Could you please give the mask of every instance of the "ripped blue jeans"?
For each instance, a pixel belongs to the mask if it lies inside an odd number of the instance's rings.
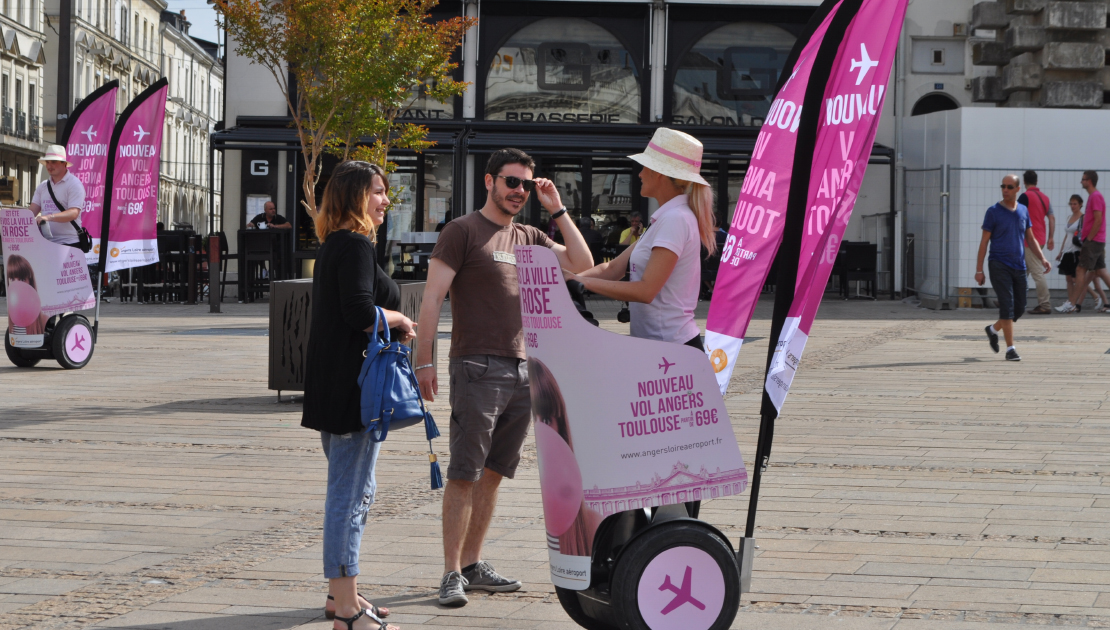
[[[324,576],[329,579],[355,576],[359,574],[359,559],[360,545],[370,506],[373,504],[376,490],[375,469],[381,443],[371,441],[369,431],[341,435],[321,432],[323,449],[328,461],[328,480],[325,510],[323,544]]]

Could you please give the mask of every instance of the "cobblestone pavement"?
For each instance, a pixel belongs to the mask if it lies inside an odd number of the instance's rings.
[[[1092,314],[1025,318],[1017,324],[1022,363],[1008,363],[989,351],[981,329],[991,317],[982,311],[930,312],[897,302],[831,301],[824,305],[778,427],[772,464],[764,477],[753,582],[734,627],[781,629],[999,630],[1007,626],[1110,627],[1110,520],[1108,381],[1110,377],[1110,318]],[[279,403],[266,386],[266,305],[228,305],[215,317],[205,307],[112,305],[107,306],[96,354],[86,370],[66,372],[47,362],[31,370],[0,367],[0,629],[143,628],[178,630],[331,628],[321,615],[326,585],[320,576],[320,529],[326,464],[314,433],[299,427],[299,404]],[[465,609],[441,609],[433,601],[441,569],[439,493],[428,490],[425,447],[417,431],[391,433],[378,467],[380,492],[363,543],[362,588],[405,629],[423,625],[482,628],[572,628],[549,586],[534,450],[530,441],[519,476],[504,486],[485,556],[500,570],[526,582],[519,593],[476,596]],[[760,304],[726,401],[745,456],[753,456],[770,302]],[[747,504],[746,497],[706,503],[703,518],[739,538]],[[612,303],[593,305],[606,328],[623,333]],[[438,402],[431,408],[446,430],[447,408]],[[440,382],[447,384],[445,351],[439,360]]]

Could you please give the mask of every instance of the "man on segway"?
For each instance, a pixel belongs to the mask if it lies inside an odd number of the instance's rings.
[[[85,204],[86,192],[82,182],[67,170],[72,165],[67,159],[65,147],[58,145],[50,145],[44,157],[38,160],[45,168],[49,177],[38,185],[29,208],[34,215],[44,236],[52,242],[80,248],[80,238],[77,230],[81,225],[80,215]]]
[[[64,146],[52,145],[40,161],[50,176],[37,187],[29,208],[4,208],[0,219],[7,227],[4,233],[9,324],[5,340],[5,352],[9,360],[18,367],[32,367],[44,358],[56,360],[66,370],[85,366],[91,357],[95,340],[94,328],[85,317],[74,312],[95,305],[84,255],[91,249],[91,239],[79,223],[86,196],[82,182],[67,170],[70,166]],[[36,225],[40,234],[33,234]]]

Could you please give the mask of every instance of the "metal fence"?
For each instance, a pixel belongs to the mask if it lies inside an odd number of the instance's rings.
[[[944,198],[940,197],[943,190],[944,168],[928,169],[906,169],[905,174],[905,213],[904,217],[903,282],[907,294],[911,293],[919,295],[940,296],[942,292],[941,282],[942,272],[941,266],[943,242],[941,229]]]
[[[974,275],[984,212],[1001,199],[1000,183],[1007,174],[1023,175],[1024,169],[1008,168],[953,168],[945,166],[932,169],[906,169],[905,190],[903,281],[908,293],[944,299],[955,296],[957,287],[975,287]],[[1070,215],[1068,201],[1071,195],[1078,194],[1085,200],[1087,195],[1080,186],[1081,170],[1059,169],[1035,169],[1038,175],[1038,187],[1049,200],[1055,213],[1056,224],[1053,236],[1055,249],[1045,252],[1046,257],[1056,266],[1055,256],[1063,245],[1065,223]],[[1065,289],[1065,278],[1054,272],[1047,275],[1050,289]]]

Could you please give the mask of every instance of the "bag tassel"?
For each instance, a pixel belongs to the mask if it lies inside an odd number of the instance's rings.
[[[440,467],[438,463],[437,456],[431,451],[429,455],[430,465],[431,487],[432,490],[443,488],[444,484]],[[429,443],[430,452],[431,450],[431,444]]]

